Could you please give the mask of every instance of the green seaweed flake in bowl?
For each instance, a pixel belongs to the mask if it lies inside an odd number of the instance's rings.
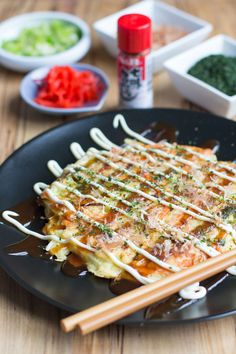
[[[233,96],[236,95],[236,57],[227,56],[219,54],[217,55],[210,55],[204,58],[199,61],[188,70],[188,74],[189,74],[202,81],[208,84],[229,96]]]
[[[83,58],[87,53],[91,45],[91,38],[89,26],[82,19],[77,16],[72,15],[68,13],[53,11],[47,11],[45,12],[32,12],[10,18],[0,23],[0,64],[15,71],[24,72],[30,71],[42,66],[66,65],[75,63]]]
[[[32,56],[37,57],[51,55],[56,54],[62,52],[75,45],[80,39],[82,35],[80,28],[71,23],[60,20],[54,20],[50,21],[43,21],[35,26],[23,28],[19,34],[16,38],[3,41],[2,46],[3,49],[14,54],[24,56]]]

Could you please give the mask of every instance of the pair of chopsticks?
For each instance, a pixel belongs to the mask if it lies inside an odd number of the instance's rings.
[[[89,333],[120,319],[132,313],[167,297],[196,282],[204,280],[228,268],[236,263],[236,249],[209,259],[206,261],[181,272],[175,273],[161,280],[138,288],[100,304],[61,320],[61,327],[64,332],[69,332],[77,328],[78,328],[83,335]]]

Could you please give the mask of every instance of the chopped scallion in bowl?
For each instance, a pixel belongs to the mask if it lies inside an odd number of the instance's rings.
[[[41,56],[53,55],[64,51],[72,47],[81,39],[82,35],[81,29],[75,25],[65,21],[61,20],[55,20],[49,21],[45,20],[40,23],[31,27],[27,27],[22,29],[17,37],[12,39],[4,40],[1,46],[5,50],[16,55],[40,57]]]

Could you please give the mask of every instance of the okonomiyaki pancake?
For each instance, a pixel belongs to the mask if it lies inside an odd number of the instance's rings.
[[[71,151],[78,160],[62,169],[55,161],[49,161],[48,166],[57,178],[50,186],[40,182],[34,186],[44,208],[47,221],[41,234],[28,229],[13,217],[18,215],[11,211],[5,211],[2,216],[25,233],[49,241],[45,249],[58,261],[63,263],[71,253],[79,257],[90,272],[99,277],[117,280],[123,278],[134,279],[144,285],[205,261],[209,257],[213,257],[236,247],[236,164],[231,162],[218,161],[213,149],[170,143],[164,140],[156,143],[133,131],[129,128],[123,116],[117,115],[114,120],[115,129],[120,124],[130,138],[125,139],[123,147],[114,144],[97,128],[93,128],[90,133],[93,139],[103,150],[92,148],[85,152],[78,143],[71,143]],[[206,289],[196,284],[179,292],[183,298],[190,299],[200,298],[206,295]],[[227,269],[228,273],[236,276],[236,265]]]
[[[137,140],[126,139],[124,147],[113,147],[109,150],[98,150],[91,148],[75,163],[66,167],[61,176],[46,189],[41,196],[48,220],[44,230],[45,235],[56,235],[67,242],[62,244],[52,240],[47,248],[59,261],[63,261],[71,251],[80,256],[86,264],[89,271],[100,277],[108,278],[133,277],[144,284],[161,278],[204,261],[208,258],[236,247],[235,214],[235,199],[236,193],[235,164],[228,162],[218,162],[212,150],[189,146],[183,146],[164,142],[148,144]]]

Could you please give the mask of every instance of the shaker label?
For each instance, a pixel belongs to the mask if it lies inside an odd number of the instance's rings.
[[[135,105],[136,106],[142,107],[143,103],[144,103],[143,99],[150,101],[152,101],[151,82],[151,76],[149,79],[150,74],[150,70],[147,70],[147,57],[143,56],[140,56],[133,58],[129,56],[118,56],[118,75],[119,81],[120,97],[124,106],[131,107]],[[151,100],[149,97],[151,94]],[[147,103],[150,105],[150,102]]]

